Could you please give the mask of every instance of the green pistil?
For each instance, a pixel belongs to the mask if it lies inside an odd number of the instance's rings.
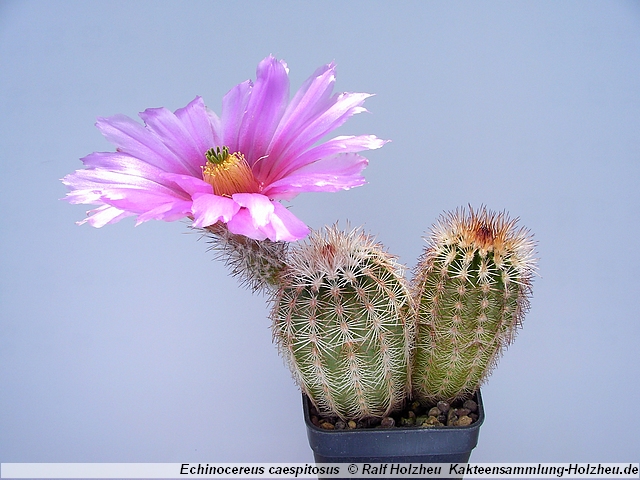
[[[209,149],[205,154],[208,161],[217,165],[221,165],[229,156],[229,150],[227,146],[222,147],[222,150],[219,146],[214,148]]]

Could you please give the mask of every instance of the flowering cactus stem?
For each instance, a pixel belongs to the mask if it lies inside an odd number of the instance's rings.
[[[232,234],[222,222],[203,229],[199,229],[208,239],[210,250],[215,252],[218,259],[223,260],[231,270],[231,274],[239,279],[241,284],[249,287],[254,291],[268,292],[276,289],[280,278],[285,268],[285,263],[289,242],[274,242],[268,239],[260,241],[238,234]]]
[[[511,343],[529,307],[532,277],[535,272],[534,243],[528,231],[516,226],[517,220],[510,220],[504,213],[496,214],[483,207],[476,212],[470,207],[468,212],[464,209],[442,216],[438,224],[434,226],[426,248],[416,269],[412,285],[417,314],[417,335],[412,380],[415,397],[423,402],[450,401],[471,396],[489,376],[505,348]]]
[[[291,248],[288,268],[282,285],[275,296],[272,314],[274,340],[288,363],[296,381],[322,414],[349,419],[383,416],[401,407],[408,392],[411,342],[414,328],[410,292],[403,275],[403,268],[371,238],[357,229],[344,233],[334,226],[312,234],[306,242]]]

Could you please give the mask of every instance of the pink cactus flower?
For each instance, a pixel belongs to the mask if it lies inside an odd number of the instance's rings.
[[[308,235],[308,227],[279,202],[309,191],[336,191],[359,186],[365,182],[361,173],[369,161],[355,152],[380,148],[385,142],[372,135],[341,136],[319,143],[322,138],[341,125],[350,117],[365,110],[362,106],[369,94],[361,93],[332,94],[335,78],[334,63],[323,66],[307,79],[290,101],[287,64],[270,56],[258,64],[256,82],[246,81],[233,88],[224,98],[220,117],[208,110],[200,96],[173,113],[164,108],[152,108],[140,113],[144,125],[122,115],[98,119],[96,126],[107,139],[116,146],[116,152],[95,152],[82,159],[85,167],[61,179],[70,191],[65,198],[71,203],[97,205],[80,224],[87,222],[94,227],[101,227],[129,216],[137,216],[137,224],[153,219],[169,221],[190,218],[194,226],[203,228],[223,221],[231,232],[259,240],[294,241]]]

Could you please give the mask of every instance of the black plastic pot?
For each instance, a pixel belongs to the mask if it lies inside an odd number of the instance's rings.
[[[484,420],[484,410],[480,390],[473,396],[478,405],[478,419],[470,426],[448,427],[409,427],[377,428],[350,430],[326,430],[315,426],[310,420],[310,400],[303,394],[303,408],[309,443],[317,463],[468,463],[471,452],[477,444],[480,427]]]

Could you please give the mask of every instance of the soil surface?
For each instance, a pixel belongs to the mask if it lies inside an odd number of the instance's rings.
[[[473,424],[479,417],[478,407],[475,394],[472,400],[456,401],[451,404],[442,401],[432,405],[423,405],[418,402],[411,403],[403,410],[384,418],[368,418],[357,421],[351,420],[345,421],[335,417],[321,416],[313,405],[309,403],[309,411],[312,423],[317,427],[329,430],[342,430],[370,428],[419,427],[427,428],[447,426],[467,426]]]

